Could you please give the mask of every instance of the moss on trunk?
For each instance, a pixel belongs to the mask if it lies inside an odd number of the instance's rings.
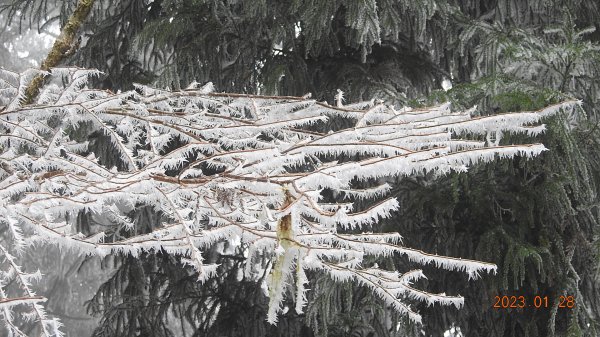
[[[67,55],[74,47],[77,35],[79,29],[90,13],[95,0],[80,0],[76,8],[61,31],[59,36],[54,43],[52,48],[41,65],[41,70],[47,71],[54,67],[58,66],[67,56]],[[25,92],[24,104],[32,104],[44,83],[45,76],[39,75],[32,80]]]
[[[285,249],[289,248],[293,241],[292,219],[292,215],[288,214],[280,219],[277,226],[277,237],[281,246]],[[285,209],[293,202],[293,198],[287,190],[285,192],[285,200],[283,205],[281,209]]]
[[[270,307],[275,305],[273,301],[276,296],[275,294],[281,291],[285,280],[283,280],[283,269],[285,258],[290,258],[288,250],[294,243],[293,236],[292,215],[289,214],[282,217],[278,222],[276,230],[278,242],[285,251],[285,252],[277,257],[269,278]],[[291,205],[293,201],[293,198],[286,187],[285,189],[284,187],[285,199],[280,209],[283,210]]]

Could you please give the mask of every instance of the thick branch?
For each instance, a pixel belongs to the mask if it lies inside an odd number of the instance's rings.
[[[86,19],[90,12],[95,0],[80,0],[75,10],[61,31],[59,36],[54,43],[52,48],[41,65],[41,70],[48,71],[52,68],[58,66],[76,47],[76,39],[78,30]],[[32,104],[44,83],[45,75],[37,75],[32,81],[27,88],[25,92],[24,104]]]

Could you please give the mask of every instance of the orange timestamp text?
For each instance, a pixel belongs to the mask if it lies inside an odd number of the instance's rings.
[[[523,296],[495,296],[495,301],[493,308],[497,309],[526,308],[532,308],[537,309],[544,308],[548,308],[552,306],[551,301],[548,296],[539,296],[539,295],[531,297]],[[574,296],[567,295],[558,297],[558,308],[563,308],[572,309],[576,305]]]

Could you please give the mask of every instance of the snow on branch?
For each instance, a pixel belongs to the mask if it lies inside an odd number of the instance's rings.
[[[306,298],[306,270],[322,271],[338,282],[352,281],[365,286],[399,312],[418,322],[422,318],[408,306],[411,300],[461,307],[463,297],[432,293],[409,286],[424,275],[419,271],[388,271],[362,263],[367,256],[404,256],[414,262],[466,273],[476,279],[480,272],[495,272],[496,266],[484,262],[434,255],[403,246],[399,233],[367,233],[377,221],[392,216],[399,203],[389,195],[392,187],[381,178],[466,170],[471,164],[516,156],[533,157],[547,149],[541,144],[499,144],[502,132],[536,134],[544,130],[538,123],[547,116],[580,104],[573,100],[538,111],[472,118],[471,111],[452,112],[449,104],[412,111],[372,102],[344,105],[340,94],[335,107],[304,97],[260,96],[220,93],[204,88],[170,92],[138,85],[134,91],[117,94],[85,87],[86,79],[98,72],[75,68],[52,69],[49,82],[33,105],[20,105],[24,89],[35,72],[16,74],[0,69],[0,129],[0,225],[9,227],[14,248],[23,249],[33,242],[44,242],[76,248],[83,254],[133,254],[161,251],[181,256],[183,262],[196,268],[200,283],[219,274],[218,266],[203,255],[204,250],[224,241],[235,241],[247,250],[247,273],[252,273],[258,256],[272,258],[271,275],[267,280],[270,298],[269,321],[275,323],[288,289],[296,289],[296,311],[302,312]],[[2,294],[0,305],[6,325],[12,330],[10,309],[15,305],[30,306],[48,336],[55,334],[49,328],[60,323],[47,319],[25,275],[7,249],[2,248],[12,276],[19,278],[24,294],[11,299]],[[144,206],[160,214],[161,226],[142,234],[131,215]],[[77,232],[73,218],[84,212],[112,235],[100,231],[86,235]],[[98,152],[89,143],[92,134],[103,136],[105,150]],[[331,119],[346,119],[344,129],[325,129]],[[326,200],[324,190],[331,191],[336,201]]]

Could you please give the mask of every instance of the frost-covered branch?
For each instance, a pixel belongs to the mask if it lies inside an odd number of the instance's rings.
[[[400,109],[371,101],[354,104],[333,106],[304,97],[259,96],[210,92],[211,87],[174,92],[139,86],[134,91],[117,94],[85,88],[85,79],[98,73],[81,68],[53,69],[54,81],[44,88],[35,105],[22,106],[20,100],[30,75],[0,71],[0,104],[8,107],[0,113],[0,209],[6,216],[16,248],[36,242],[54,243],[79,249],[82,254],[132,254],[161,251],[180,256],[183,262],[196,268],[200,283],[219,274],[217,264],[205,262],[204,251],[222,241],[235,242],[248,251],[246,273],[252,276],[257,257],[272,257],[271,276],[267,278],[270,300],[268,320],[275,324],[286,292],[295,284],[297,312],[302,312],[306,297],[307,269],[322,272],[341,282],[351,281],[365,286],[395,309],[420,322],[420,315],[410,309],[410,301],[462,306],[463,297],[432,293],[411,287],[412,281],[425,276],[419,271],[387,271],[364,263],[366,257],[404,256],[414,262],[467,273],[470,278],[477,278],[480,272],[495,272],[495,266],[484,262],[434,255],[404,246],[398,233],[368,233],[369,228],[398,209],[398,201],[389,195],[391,187],[384,179],[427,173],[440,174],[463,170],[476,163],[517,156],[534,157],[547,149],[541,144],[499,145],[502,133],[538,134],[544,127],[538,124],[544,117],[580,104],[573,100],[538,111],[472,118],[471,111],[452,112],[448,104],[421,110]],[[161,215],[161,226],[141,234],[131,214],[145,205]],[[104,232],[78,234],[74,220],[82,212],[119,235],[106,236]],[[78,130],[104,135],[108,141],[106,154],[95,153]],[[330,119],[345,119],[349,128],[327,130]],[[325,189],[335,198],[334,202],[325,199]],[[11,324],[10,315],[4,315],[7,326]],[[25,297],[32,300],[36,295],[26,292]],[[35,308],[39,304],[23,302]],[[62,88],[62,78],[69,84]],[[39,320],[46,320],[40,310]]]

